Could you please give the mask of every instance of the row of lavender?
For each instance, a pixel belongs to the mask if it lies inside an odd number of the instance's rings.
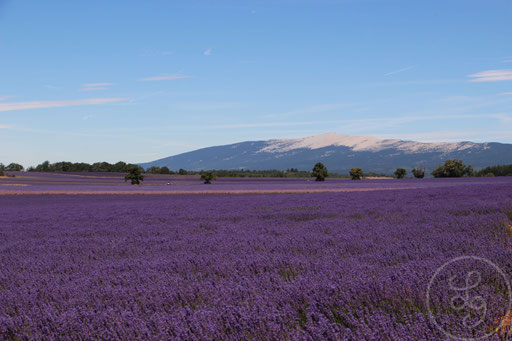
[[[428,282],[438,267],[457,256],[472,255],[483,257],[498,265],[509,278],[512,273],[508,228],[512,214],[512,183],[489,183],[485,186],[467,182],[457,186],[401,191],[385,191],[296,195],[178,196],[0,196],[0,339],[18,340],[77,339],[182,339],[193,340],[216,339],[326,339],[353,340],[370,339],[434,340],[448,338],[430,318],[425,298]],[[489,306],[488,327],[492,328],[507,313],[503,309],[503,288],[493,283],[485,283],[483,290],[493,303]],[[463,331],[464,327],[447,302],[445,307],[434,311],[443,328],[454,333]],[[431,295],[441,300],[446,293],[437,287]],[[498,333],[493,339],[506,337]]]
[[[220,178],[211,185],[204,185],[198,176],[158,175],[147,175],[142,186],[133,186],[125,182],[123,174],[101,173],[81,173],[77,174],[63,173],[26,173],[18,172],[15,178],[0,178],[0,192],[67,191],[71,192],[90,191],[125,191],[134,193],[138,192],[208,191],[227,191],[246,190],[250,191],[287,190],[335,189],[410,188],[425,188],[467,185],[471,184],[486,186],[490,184],[501,184],[506,185],[512,182],[509,177],[485,178],[458,178],[436,179],[376,179],[357,181],[342,179],[328,179],[324,182],[317,182],[312,179],[292,178]]]

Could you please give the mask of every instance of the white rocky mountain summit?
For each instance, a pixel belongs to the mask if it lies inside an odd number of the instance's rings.
[[[395,148],[402,151],[411,153],[432,151],[445,152],[468,149],[478,144],[471,142],[445,143],[429,143],[391,139],[381,139],[371,136],[352,136],[333,133],[325,133],[325,134],[293,139],[283,139],[269,140],[267,146],[261,149],[261,151],[272,152],[284,152],[300,148],[317,149],[332,146],[343,146],[348,147],[355,151],[380,151],[386,149]]]
[[[247,169],[257,170],[268,169],[285,170],[291,168],[297,168],[301,170],[310,170],[315,163],[321,161],[333,172],[345,173],[353,167],[361,167],[364,171],[391,174],[399,167],[409,169],[416,167],[424,167],[430,170],[448,159],[460,159],[477,169],[492,165],[503,164],[512,164],[512,144],[461,142],[439,143],[430,143],[392,139],[381,139],[371,136],[352,136],[332,133],[300,138],[276,139],[261,141],[248,141],[228,145],[208,147],[142,164],[145,168],[153,166],[166,166],[173,170],[183,169],[192,170]]]

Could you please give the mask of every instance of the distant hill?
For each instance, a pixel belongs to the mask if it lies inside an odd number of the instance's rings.
[[[460,159],[478,169],[491,165],[512,163],[512,144],[492,143],[475,143],[466,141],[454,143],[426,143],[393,139],[380,139],[370,136],[350,136],[330,133],[294,139],[276,139],[264,141],[249,141],[227,145],[204,148],[141,164],[145,168],[153,166],[166,166],[173,170],[181,168],[188,170],[234,169],[246,169],[257,170],[272,169],[285,170],[289,168],[297,168],[301,170],[310,170],[316,162],[322,161],[331,172],[345,173],[355,166],[371,172],[390,174],[398,167],[409,169],[416,166],[425,167],[429,171],[447,159]]]

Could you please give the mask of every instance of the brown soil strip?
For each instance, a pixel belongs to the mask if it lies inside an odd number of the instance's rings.
[[[13,191],[0,190],[0,195],[192,195],[215,194],[296,194],[319,193],[361,192],[372,191],[406,190],[419,188],[417,187],[385,188],[374,187],[376,188],[363,188],[341,189],[287,189],[265,190],[195,190],[185,191],[181,190],[171,191],[86,191],[59,190],[43,191],[23,191],[11,190]]]

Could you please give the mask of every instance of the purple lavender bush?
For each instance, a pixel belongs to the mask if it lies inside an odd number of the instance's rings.
[[[512,180],[487,180],[483,185],[461,178],[459,182],[425,181],[433,185],[417,189],[339,193],[223,195],[36,195],[0,195],[0,339],[13,340],[86,339],[133,340],[261,340],[437,340],[450,338],[442,330],[458,335],[465,327],[447,303],[442,302],[447,294],[442,287],[434,287],[430,295],[437,301],[432,320],[426,298],[428,284],[438,268],[455,257],[470,255],[489,259],[509,277],[512,273],[510,234],[512,211]],[[487,310],[494,313],[487,318],[498,326],[507,313],[502,307],[507,298],[502,284],[482,283],[482,296],[493,299]],[[506,340],[506,325],[488,339]]]

